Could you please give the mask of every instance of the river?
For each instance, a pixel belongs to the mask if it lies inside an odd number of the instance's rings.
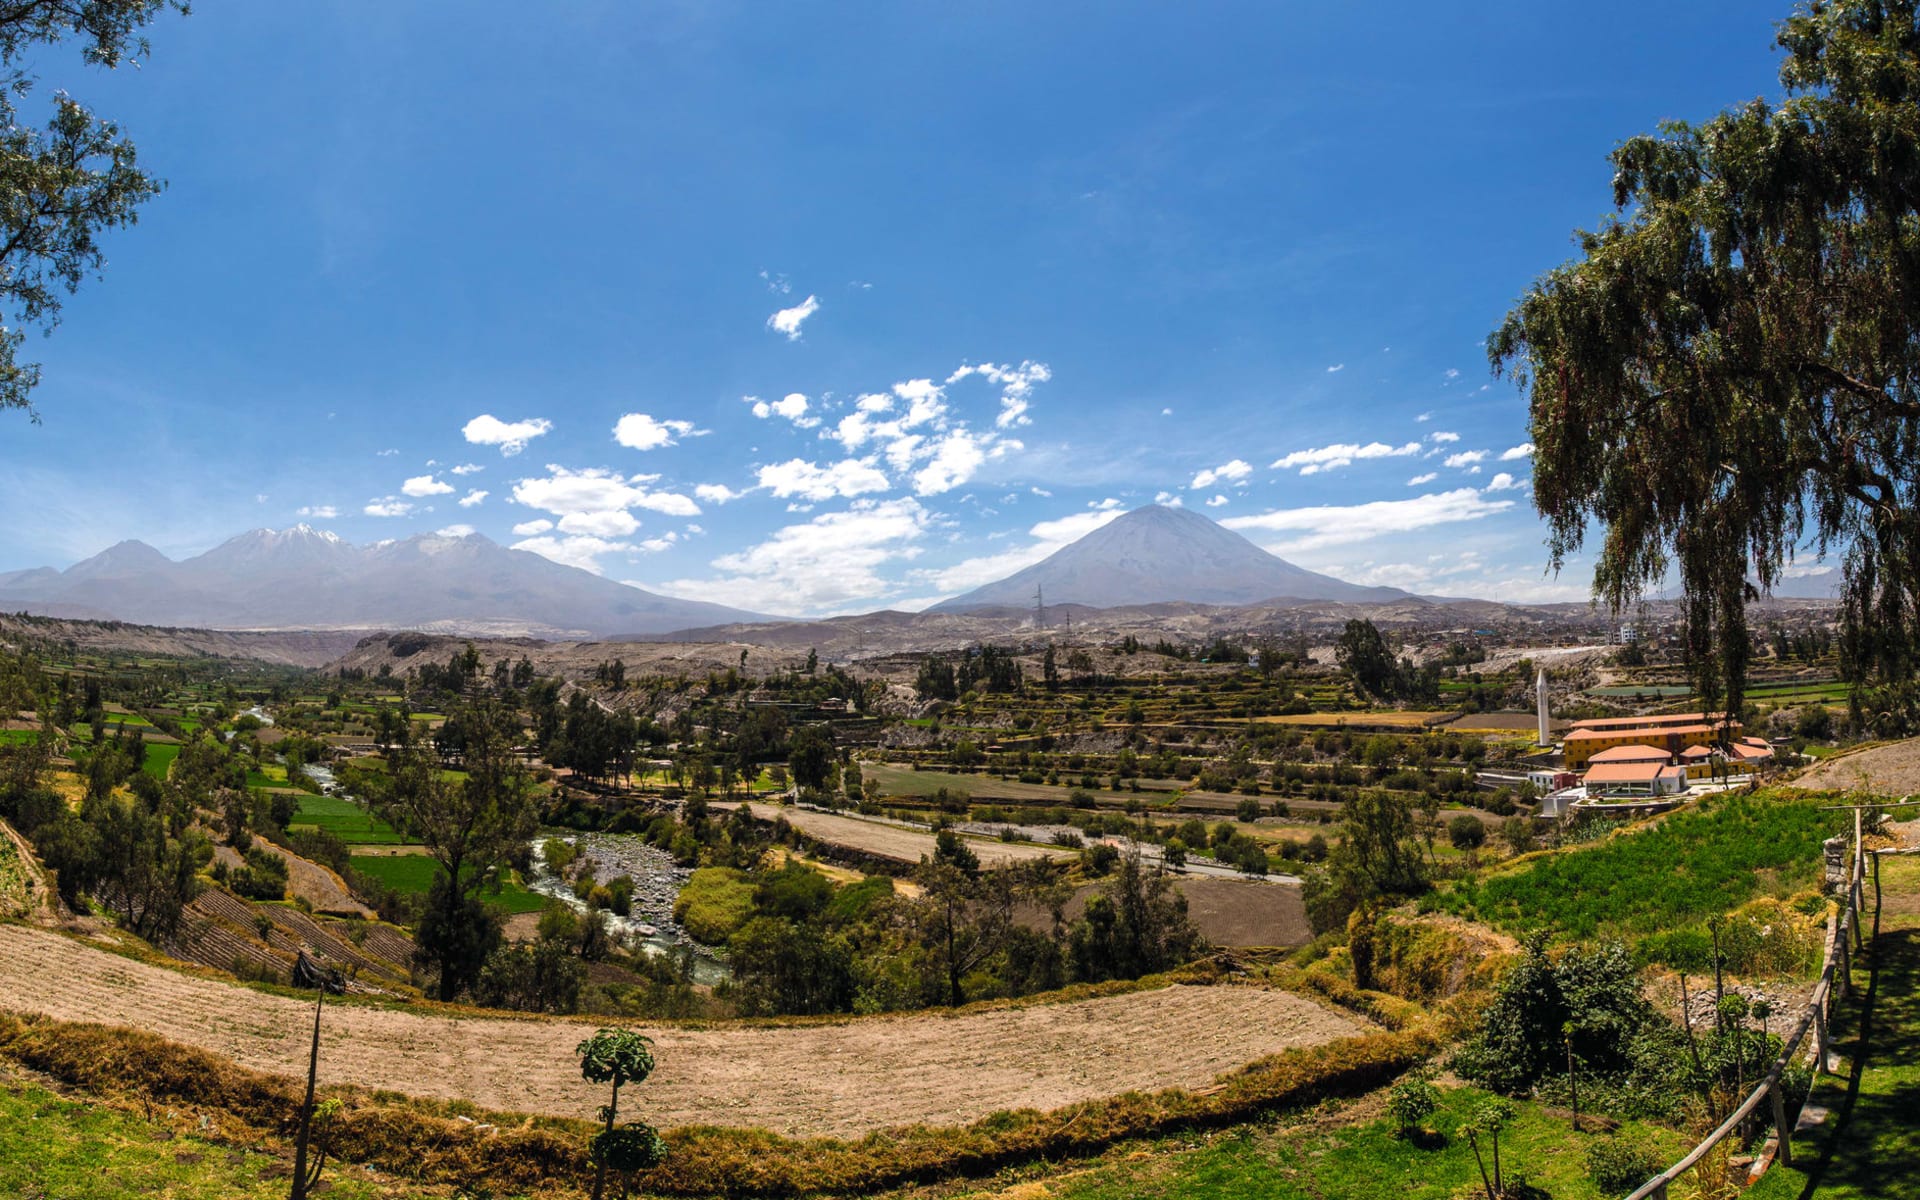
[[[692,870],[675,865],[671,856],[633,834],[580,834],[558,833],[535,838],[531,847],[532,862],[526,886],[534,892],[560,901],[583,915],[590,907],[575,895],[570,884],[546,866],[545,844],[549,836],[576,846],[593,866],[596,880],[603,883],[625,874],[635,883],[630,916],[622,917],[609,911],[606,915],[612,933],[635,949],[651,954],[679,954],[688,948],[694,952],[693,976],[696,983],[713,984],[729,977],[729,970],[708,948],[694,941],[674,920],[673,907]]]

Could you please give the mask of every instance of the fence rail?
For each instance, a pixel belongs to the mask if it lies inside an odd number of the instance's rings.
[[[1831,1003],[1836,994],[1844,999],[1850,990],[1853,953],[1865,945],[1861,922],[1865,906],[1865,855],[1862,812],[1856,809],[1845,883],[1845,901],[1829,923],[1820,977],[1803,1013],[1770,1070],[1727,1119],[1682,1159],[1631,1193],[1627,1200],[1667,1200],[1669,1187],[1751,1119],[1762,1104],[1770,1102],[1777,1158],[1782,1165],[1792,1165],[1792,1126],[1789,1122],[1783,1078],[1810,1029],[1815,1034],[1814,1077],[1833,1071],[1829,1058]],[[1876,858],[1876,908],[1878,902]]]

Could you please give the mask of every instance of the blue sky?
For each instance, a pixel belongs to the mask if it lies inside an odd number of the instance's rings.
[[[50,58],[41,76],[122,122],[168,187],[133,230],[110,235],[107,272],[69,302],[62,327],[28,346],[44,363],[39,427],[0,413],[0,569],[70,562],[130,536],[182,557],[250,527],[309,522],[360,543],[462,527],[657,590],[787,614],[918,606],[1014,570],[1124,509],[1159,499],[1199,508],[1295,562],[1361,582],[1511,600],[1584,598],[1586,562],[1550,578],[1529,497],[1524,402],[1488,372],[1479,342],[1535,275],[1572,255],[1571,232],[1606,211],[1609,149],[1623,137],[1777,90],[1771,7],[1729,3],[1573,5],[449,3],[210,3],[155,25],[150,62],[109,76]]]

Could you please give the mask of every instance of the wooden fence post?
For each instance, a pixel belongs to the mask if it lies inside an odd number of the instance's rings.
[[[1784,1166],[1792,1166],[1792,1156],[1790,1142],[1792,1130],[1787,1121],[1782,1084],[1776,1083],[1772,1089],[1770,1095],[1777,1140],[1777,1161]]]

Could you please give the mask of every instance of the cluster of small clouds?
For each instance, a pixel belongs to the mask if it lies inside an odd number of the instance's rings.
[[[1214,487],[1218,483],[1237,483],[1243,485],[1253,472],[1253,466],[1242,459],[1234,459],[1220,466],[1201,470],[1194,477],[1190,485],[1190,490],[1201,490]]]

